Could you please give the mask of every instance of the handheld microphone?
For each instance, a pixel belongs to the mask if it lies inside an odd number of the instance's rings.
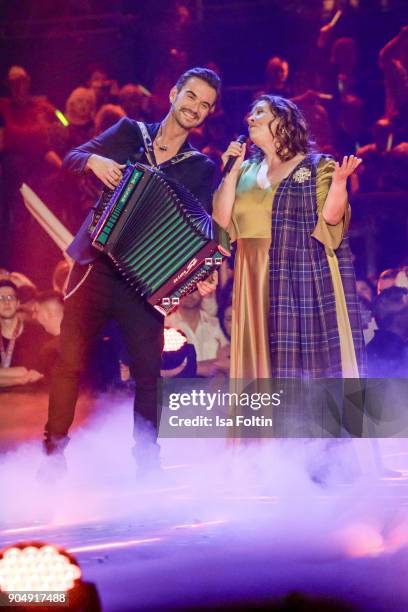
[[[222,173],[222,177],[226,176],[230,171],[234,164],[237,158],[238,157],[230,155],[226,163]],[[247,140],[247,136],[243,135],[240,135],[237,139],[237,140],[240,144],[244,144]]]

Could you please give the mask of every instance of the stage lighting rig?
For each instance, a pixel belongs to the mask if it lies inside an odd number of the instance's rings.
[[[61,548],[40,542],[23,542],[8,547],[0,552],[0,607],[6,606],[16,610],[50,610],[60,608],[68,612],[100,612],[101,608],[99,597],[95,586],[91,583],[86,583],[81,579],[82,573],[78,563],[74,557]]]

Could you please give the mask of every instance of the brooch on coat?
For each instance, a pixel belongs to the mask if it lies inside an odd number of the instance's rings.
[[[305,182],[310,179],[311,175],[311,170],[305,167],[301,167],[295,172],[292,179],[298,183],[302,183]]]

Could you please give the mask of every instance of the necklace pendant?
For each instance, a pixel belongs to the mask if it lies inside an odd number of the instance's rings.
[[[165,152],[169,149],[168,145],[160,144],[159,142],[162,138],[162,125],[160,125],[159,130],[154,143],[160,151]]]

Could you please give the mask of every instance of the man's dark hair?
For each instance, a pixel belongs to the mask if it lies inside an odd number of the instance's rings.
[[[408,293],[408,288],[393,286],[382,291],[375,299],[373,309],[376,322],[379,328],[385,329],[389,328],[393,321],[394,315],[401,313],[405,308],[408,316],[408,306],[406,301],[406,297]]]
[[[63,296],[60,292],[53,290],[49,290],[38,293],[36,296],[34,300],[40,304],[51,301],[55,301],[58,302],[62,307],[63,305]]]
[[[367,285],[371,292],[372,298],[376,295],[376,288],[372,281],[368,278],[362,275],[357,275],[356,277],[356,281],[360,282],[364,282]]]
[[[195,67],[188,70],[181,75],[177,81],[175,85],[178,91],[182,88],[189,79],[194,77],[200,79],[204,81],[211,87],[216,91],[217,95],[221,94],[220,93],[221,85],[221,79],[213,70],[206,68],[199,67]]]
[[[18,288],[12,281],[5,279],[4,280],[0,280],[0,288],[5,287],[9,287],[13,289],[18,299],[19,299],[19,292]]]

